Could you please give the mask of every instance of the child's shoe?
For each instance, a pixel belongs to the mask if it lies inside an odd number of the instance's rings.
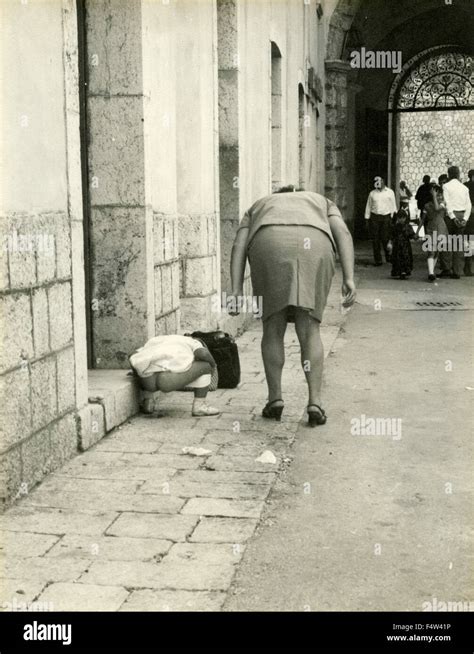
[[[220,415],[220,410],[208,404],[205,400],[201,399],[195,399],[193,403],[192,414],[193,417],[197,417],[214,416]]]

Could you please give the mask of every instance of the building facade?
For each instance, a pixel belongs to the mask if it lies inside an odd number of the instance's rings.
[[[221,308],[223,293],[230,291],[228,270],[231,245],[242,214],[251,203],[285,182],[318,191],[324,190],[324,52],[332,7],[310,0],[5,0],[2,4],[3,129],[2,242],[2,315],[3,341],[1,375],[4,396],[0,461],[1,497],[4,505],[22,494],[81,449],[85,449],[136,409],[134,400],[116,397],[114,420],[109,419],[106,396],[93,397],[91,378],[128,367],[128,355],[153,335],[219,327],[234,330],[244,327],[249,315],[230,321]]]
[[[242,214],[257,199],[281,184],[293,184],[333,198],[356,235],[365,233],[364,206],[374,175],[383,175],[395,189],[402,173],[413,184],[425,164],[449,162],[472,168],[472,141],[461,137],[472,123],[473,89],[470,0],[285,0],[2,0],[2,145],[1,230],[2,244],[0,300],[3,338],[0,371],[4,397],[0,449],[0,500],[5,506],[137,410],[136,392],[126,375],[129,354],[153,335],[219,327],[232,332],[245,328],[249,313],[230,319],[221,308],[229,289],[230,248]],[[456,85],[456,92],[435,91],[422,107],[406,100],[411,74],[433,60]],[[355,66],[351,53],[364,51],[393,53],[396,61],[387,66]],[[446,170],[426,170],[436,176]]]

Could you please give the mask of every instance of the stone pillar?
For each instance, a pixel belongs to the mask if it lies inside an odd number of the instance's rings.
[[[221,278],[223,290],[230,291],[230,275],[229,271],[231,248],[240,219],[241,213],[239,184],[240,180],[239,125],[239,77],[238,19],[239,5],[238,0],[218,0],[218,54],[219,106],[219,165],[221,241]]]
[[[353,121],[349,122],[349,113],[353,109],[348,107],[349,98],[353,97],[350,90],[350,76],[352,69],[348,62],[337,60],[325,61],[326,77],[326,130],[325,163],[326,170],[325,179],[325,194],[336,203],[347,223],[351,226],[354,218],[352,214],[353,200],[349,200],[349,195],[353,193],[353,158],[354,136]]]
[[[154,334],[154,302],[152,208],[148,188],[145,184],[145,162],[144,97],[142,66],[142,9],[140,0],[87,0],[88,123],[90,242],[93,358],[96,368],[128,368],[128,355]]]
[[[219,315],[216,295],[220,295],[220,285],[218,255],[218,181],[216,161],[217,155],[217,65],[216,58],[217,22],[215,1],[202,2],[178,2],[176,8],[176,17],[179,34],[179,46],[177,50],[177,93],[176,97],[177,145],[177,186],[179,229],[179,249],[181,268],[181,330],[216,328]]]

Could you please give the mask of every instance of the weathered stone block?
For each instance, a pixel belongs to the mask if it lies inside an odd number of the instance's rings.
[[[54,611],[117,611],[130,594],[125,588],[118,586],[112,586],[61,582],[57,582],[50,585],[42,592],[38,599],[39,602],[47,602],[52,606]]]
[[[35,233],[39,238],[36,250],[37,266],[37,279],[38,283],[46,283],[52,281],[56,275],[56,250],[57,246],[55,242],[55,229],[54,225],[55,215],[46,214],[38,217],[35,226]]]
[[[78,450],[78,441],[77,426],[74,414],[70,413],[51,425],[50,430],[51,456],[51,470],[57,469],[76,454]]]
[[[203,214],[180,215],[178,219],[179,233],[179,248],[181,256],[201,256],[209,254],[209,239],[207,221],[207,216]]]
[[[0,513],[21,490],[22,479],[21,468],[21,460],[19,448],[14,448],[0,455]]]
[[[42,556],[59,540],[58,536],[3,530],[0,536],[0,555],[6,556],[27,557]]]
[[[25,294],[14,294],[0,297],[0,317],[3,342],[8,345],[0,348],[0,369],[1,371],[18,366],[28,358],[33,357],[33,344],[32,321],[29,296]]]
[[[225,592],[173,590],[149,590],[134,590],[128,599],[120,609],[122,611],[137,611],[141,612],[148,611],[218,611],[221,609],[226,597]]]
[[[25,578],[35,581],[73,581],[77,580],[87,567],[89,562],[82,559],[56,560],[43,557],[20,558],[10,557],[6,559],[4,569],[5,576],[11,578]]]
[[[90,171],[91,185],[90,190],[92,205],[108,205],[112,204],[129,205],[145,205],[144,168],[143,105],[143,97],[139,95],[134,97],[120,96],[111,97],[95,96],[89,97],[89,111],[93,119],[90,124]]]
[[[130,383],[117,390],[115,397],[115,405],[116,423],[119,425],[139,411],[139,390],[136,384],[135,384],[130,377]]]
[[[190,538],[190,541],[195,542],[238,543],[242,543],[248,540],[252,536],[257,524],[257,519],[237,518],[209,517],[203,517]]]
[[[180,322],[181,330],[187,331],[202,330],[211,330],[217,327],[217,324],[220,314],[215,312],[215,307],[214,296],[200,297],[181,298]]]
[[[75,370],[74,351],[72,346],[57,353],[57,379],[58,401],[58,412],[61,413],[75,406]]]
[[[47,556],[54,557],[75,557],[99,560],[128,560],[151,561],[165,554],[172,545],[171,541],[147,538],[124,538],[108,536],[102,536],[98,537],[74,535],[66,535],[48,552]]]
[[[90,92],[95,94],[130,95],[142,93],[142,17],[140,3],[135,0],[114,0],[114,2],[107,2],[90,3],[87,7],[89,69],[89,86]]]
[[[28,491],[46,476],[52,470],[51,457],[51,448],[49,427],[37,432],[21,444],[22,474],[22,482],[26,484]]]
[[[48,289],[49,316],[50,322],[50,343],[53,350],[61,348],[72,341],[72,314],[71,291],[71,285],[69,281],[64,283],[56,284]]]
[[[180,312],[181,311],[177,310],[159,318],[155,322],[155,335],[175,334],[180,332]]]
[[[33,430],[35,431],[45,426],[53,420],[57,414],[57,407],[56,368],[54,356],[50,356],[31,365],[31,400],[33,423]],[[24,396],[24,402],[28,396]]]
[[[208,295],[216,290],[212,286],[214,257],[200,257],[198,258],[187,258],[185,265],[185,295],[189,297],[194,296],[203,296]]]
[[[123,513],[117,520],[107,531],[108,535],[137,537],[148,538],[155,538],[176,541],[184,541],[192,532],[199,518],[194,515],[147,515],[146,521],[143,520],[143,514],[139,513]]]
[[[41,288],[36,290],[32,294],[33,325],[34,347],[35,357],[39,357],[45,354],[49,351],[49,322],[47,292]]]
[[[219,516],[250,518],[258,518],[263,510],[263,502],[251,500],[235,500],[211,498],[191,498],[180,512],[184,515],[196,515]]]
[[[161,315],[163,311],[162,306],[163,306],[162,297],[162,282],[161,267],[158,266],[154,268],[154,289],[155,311],[155,316]]]
[[[105,424],[104,407],[100,404],[96,404],[90,403],[81,409],[78,413],[78,428],[79,450],[85,451],[104,437],[105,433]]]
[[[0,449],[4,450],[30,434],[32,429],[31,421],[30,386],[29,374],[27,366],[6,374],[0,378],[0,387],[3,400],[0,407],[0,431],[1,435],[0,442]]]
[[[178,309],[180,302],[180,264],[178,260],[171,265],[172,285],[172,303],[173,309]]]
[[[32,227],[32,215],[15,214],[8,217],[7,222],[8,226],[7,243],[8,254],[10,270],[10,287],[16,289],[28,287],[36,283],[36,253],[33,245],[36,235]]]
[[[171,311],[173,307],[172,304],[172,289],[171,268],[171,264],[161,266],[162,284],[162,307],[163,313],[167,313]]]
[[[85,510],[78,512],[70,511],[66,512],[56,509],[18,506],[11,509],[7,515],[0,516],[0,529],[6,529],[14,531],[22,531],[49,534],[75,534],[100,536],[109,525],[115,520],[117,513],[113,512],[104,513]],[[52,560],[45,560],[46,568],[48,563]]]
[[[56,257],[56,275],[59,279],[71,277],[71,230],[69,220],[67,216],[63,214],[56,214],[54,223],[55,229]]]

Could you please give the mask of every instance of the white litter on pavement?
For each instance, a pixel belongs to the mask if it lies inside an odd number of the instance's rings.
[[[269,450],[265,450],[259,457],[254,460],[259,463],[276,464],[277,460],[274,454]]]
[[[207,456],[213,453],[211,452],[213,451],[202,448],[192,447],[183,447],[182,449],[182,453],[184,454],[188,454],[194,456]]]

